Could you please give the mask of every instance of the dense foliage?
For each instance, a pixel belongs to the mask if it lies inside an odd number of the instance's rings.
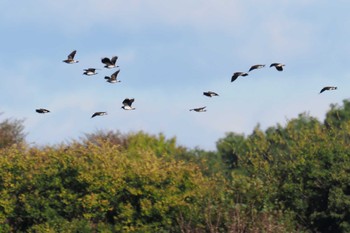
[[[350,102],[345,100],[342,106],[332,105],[323,122],[306,114],[301,114],[295,119],[290,120],[285,126],[278,125],[262,131],[258,125],[249,136],[229,132],[225,137],[217,140],[217,151],[205,151],[198,148],[191,150],[177,145],[175,138],[167,139],[163,134],[151,135],[141,132],[124,135],[117,131],[99,131],[84,136],[81,140],[61,145],[42,147],[30,147],[24,144],[18,145],[15,140],[0,148],[0,232],[233,232],[350,232]],[[18,129],[22,132],[21,122],[17,122]]]

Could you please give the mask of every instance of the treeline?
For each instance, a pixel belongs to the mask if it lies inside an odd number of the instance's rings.
[[[6,119],[0,125],[0,232],[213,232],[251,233],[272,232],[350,232],[350,101],[345,100],[341,106],[332,105],[323,122],[306,114],[300,114],[297,118],[289,120],[285,126],[277,125],[263,131],[257,126],[250,135],[229,133],[217,141],[217,151],[190,149],[177,145],[176,138],[167,138],[162,134],[152,135],[142,132],[122,134],[117,131],[100,131],[84,135],[81,139],[60,145],[36,147],[26,145],[22,121]]]

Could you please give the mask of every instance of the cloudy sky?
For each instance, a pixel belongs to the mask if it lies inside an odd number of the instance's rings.
[[[0,27],[1,31],[0,56],[0,106],[1,118],[24,119],[28,142],[40,145],[65,142],[99,130],[118,130],[124,133],[143,131],[152,134],[164,133],[168,138],[176,137],[179,144],[192,148],[215,149],[215,143],[228,132],[249,134],[259,122],[262,129],[278,124],[282,124],[304,112],[323,120],[330,104],[340,104],[349,97],[350,77],[349,65],[350,61],[350,17],[348,11],[350,3],[344,0],[335,1],[317,0],[283,0],[279,1],[265,0],[182,0],[172,1],[150,0],[78,0],[74,1],[21,0],[17,1],[1,1]],[[104,77],[115,71],[104,68],[100,58],[118,56],[120,83],[112,84],[105,82]],[[234,82],[229,82],[234,71],[247,71],[253,64],[266,64],[265,68],[250,72],[249,76],[239,78]],[[125,97],[134,98],[135,111],[123,111],[121,103]],[[70,65],[62,62],[72,50],[77,50],[76,58],[80,63]],[[82,76],[83,69],[90,67],[99,68],[97,76]],[[268,66],[275,61],[286,64],[284,72],[279,72]],[[328,85],[338,86],[338,90],[318,94],[321,88]],[[216,91],[221,96],[210,98],[203,96],[203,91]],[[95,111],[108,111],[108,116],[90,118]],[[35,108],[47,108],[52,112],[44,115],[35,113]],[[188,109],[207,106],[207,113],[197,113]]]

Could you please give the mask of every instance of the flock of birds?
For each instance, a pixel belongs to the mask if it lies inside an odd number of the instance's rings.
[[[242,76],[243,77],[248,76],[251,71],[263,68],[265,67],[265,64],[257,64],[250,67],[250,69],[246,72],[234,72],[231,78],[231,82],[233,82],[237,79]],[[104,64],[104,68],[110,69],[120,67],[116,63],[118,59],[118,56],[114,56],[111,58],[105,57],[100,60]],[[136,110],[132,105],[135,100],[134,98],[125,98],[122,103],[122,109],[127,110]],[[106,81],[110,83],[115,83],[122,82],[117,78],[120,71],[118,68],[113,74],[109,76],[105,76]],[[73,50],[67,57],[63,62],[70,64],[78,63],[80,61],[75,60],[76,50]],[[98,68],[88,68],[84,70],[83,74],[89,76],[96,75]],[[285,64],[281,63],[272,63],[269,68],[274,67],[278,71],[283,71]],[[207,91],[202,93],[203,95],[209,97],[219,96],[220,95],[213,91]],[[334,90],[338,88],[334,86],[326,86],[321,89],[320,94],[325,91]],[[189,111],[202,112],[206,112],[206,106],[203,107],[193,108]],[[104,111],[99,111],[101,112],[96,112],[92,114],[91,118],[98,116],[103,116],[108,114]],[[49,113],[50,111],[44,108],[36,109],[36,112],[42,114]]]
[[[111,58],[105,57],[100,60],[104,64],[104,68],[110,69],[119,67],[116,63],[118,59],[118,56],[114,56]],[[133,98],[125,98],[122,103],[122,107],[121,108],[125,110],[135,110],[135,108],[131,106],[135,99]],[[117,79],[120,69],[117,69],[113,74],[109,76],[105,76],[106,81],[110,83],[116,83],[121,82],[121,81]],[[74,64],[80,62],[77,60],[75,60],[76,50],[74,50],[66,57],[68,58],[62,61],[68,64]],[[99,69],[95,68],[86,68],[88,69],[84,69],[83,75],[91,76],[99,73],[95,72]],[[93,118],[97,116],[102,116],[107,115],[107,112],[103,111],[99,111],[92,114],[91,118]],[[42,114],[48,113],[51,111],[49,110],[44,108],[43,108],[36,109],[36,112]]]
[[[267,65],[263,64],[255,64],[257,65],[252,65],[248,71],[246,72],[234,72],[231,78],[231,82],[233,82],[237,79],[242,76],[243,77],[248,76],[251,71],[258,69],[264,68]],[[272,63],[269,68],[273,67],[278,71],[283,71],[283,67],[286,65],[282,63]],[[204,95],[209,97],[218,96],[220,95],[212,91],[206,91],[208,92],[203,92],[203,96]],[[338,88],[334,86],[326,86],[321,89],[320,94],[325,91],[331,90],[335,90]],[[190,109],[190,111],[202,112],[206,112],[206,106],[205,106],[203,107],[202,107]]]

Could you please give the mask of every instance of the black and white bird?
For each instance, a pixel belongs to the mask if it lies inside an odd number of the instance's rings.
[[[49,110],[42,108],[38,108],[40,109],[36,109],[36,112],[42,114],[51,112]]]
[[[96,116],[102,116],[107,115],[107,112],[96,112],[90,117],[93,118]]]
[[[325,91],[331,90],[335,90],[338,88],[334,86],[325,86],[327,87],[323,87],[320,92],[319,94],[320,94]]]
[[[203,95],[210,97],[216,96],[220,96],[218,94],[212,91],[206,91],[208,92],[203,92]]]
[[[282,71],[283,71],[283,66],[285,66],[285,64],[279,63],[273,63],[269,66],[271,67],[275,67],[277,69],[275,70]]]
[[[115,72],[109,77],[110,76],[105,76],[105,79],[108,81],[106,82],[113,83],[122,82],[119,80],[117,80],[117,77],[120,71],[120,69]]]
[[[249,72],[256,69],[260,69],[266,66],[263,64],[258,64],[256,65],[251,66],[248,72]]]
[[[89,69],[84,69],[84,70],[83,74],[89,76],[95,75],[98,74],[96,71],[98,69],[94,68],[87,68]]]
[[[236,72],[234,73],[233,74],[231,78],[231,82],[235,81],[239,76],[246,76],[249,74],[245,72]]]
[[[104,68],[105,67],[106,68],[111,68],[120,67],[116,65],[116,62],[118,58],[118,56],[114,56],[110,59],[106,57],[102,58],[101,61],[101,62],[105,64]]]
[[[130,98],[126,98],[122,103],[124,105],[120,108],[123,108],[125,110],[135,110],[135,108],[131,106],[134,101],[134,98],[128,99]]]
[[[68,56],[66,60],[64,60],[62,61],[68,64],[72,64],[80,62],[76,60],[74,60],[74,58],[76,54],[76,50],[75,50],[71,52]]]
[[[203,107],[190,109],[189,111],[202,112],[206,112],[206,108],[205,110],[206,106]]]

